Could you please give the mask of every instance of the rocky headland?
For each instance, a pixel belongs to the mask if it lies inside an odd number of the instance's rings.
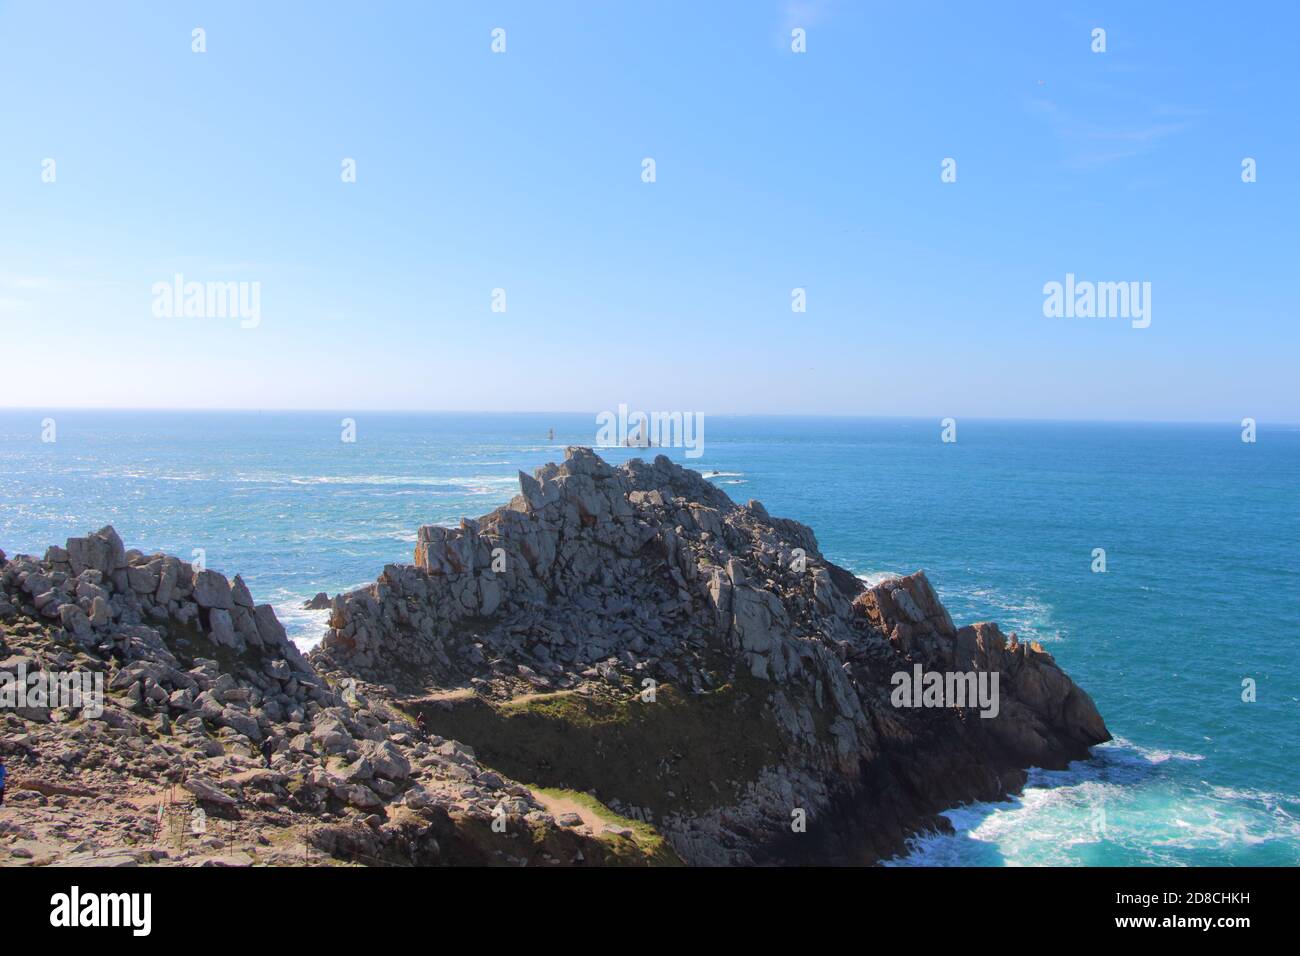
[[[769,515],[760,503],[737,504],[711,482],[663,457],[611,467],[587,448],[569,448],[564,461],[520,476],[520,494],[501,508],[457,528],[421,527],[413,564],[386,566],[373,585],[329,600],[329,631],[307,658],[292,645],[270,606],[256,603],[243,581],[163,555],[128,550],[111,526],[50,548],[43,557],[0,555],[0,675],[100,674],[103,707],[29,698],[0,708],[10,787],[0,818],[0,863],[35,865],[117,864],[508,864],[512,865],[870,863],[897,854],[911,833],[946,825],[939,812],[965,801],[999,799],[1023,786],[1028,766],[1060,768],[1110,737],[1092,701],[1039,645],[1004,636],[995,623],[956,627],[922,571],[870,587],[823,557],[810,527]],[[970,706],[900,707],[891,698],[892,676],[920,665],[927,672],[996,674],[1000,706],[990,720]]]

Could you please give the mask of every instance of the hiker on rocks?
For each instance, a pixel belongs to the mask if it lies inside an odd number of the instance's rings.
[[[265,761],[267,767],[270,767],[272,762],[273,746],[271,739],[268,737],[263,739],[260,745],[260,749]]]
[[[421,733],[425,733],[427,732],[425,715],[423,711],[419,711],[417,714],[416,723]]]
[[[0,806],[3,806],[4,800],[5,788],[7,776],[7,770],[4,758],[0,756]]]

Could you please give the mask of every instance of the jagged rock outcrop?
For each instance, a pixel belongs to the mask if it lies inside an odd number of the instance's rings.
[[[0,822],[0,862],[35,865],[320,863],[333,857],[370,864],[451,863],[643,863],[672,856],[649,840],[561,825],[533,791],[482,766],[469,747],[423,730],[414,719],[356,680],[326,683],[289,640],[270,606],[256,604],[243,581],[169,557],[126,550],[111,526],[49,549],[44,559],[0,554],[0,712],[0,748],[10,771],[5,819]],[[50,677],[85,692],[52,699],[49,682],[31,676]]]
[[[535,778],[568,775],[616,807],[630,802],[620,789],[640,793],[635,815],[653,821],[685,860],[702,863],[821,860],[858,863],[897,852],[907,832],[937,824],[935,813],[960,801],[997,798],[1022,784],[1027,765],[1062,766],[1110,737],[1092,702],[1039,646],[1009,641],[991,623],[956,629],[922,572],[870,588],[823,557],[811,529],[793,520],[772,518],[758,501],[739,506],[712,483],[662,457],[612,468],[588,449],[570,448],[563,463],[520,475],[520,493],[507,505],[457,528],[421,527],[413,565],[389,565],[374,585],[333,599],[329,631],[312,658],[323,671],[353,674],[413,695],[452,687],[473,691],[455,703],[443,699],[426,711],[435,723],[478,738],[469,741]],[[592,747],[631,747],[671,713],[686,748],[692,708],[729,702],[709,713],[720,738],[735,741],[739,774],[720,764],[717,780],[701,781],[694,758],[673,748],[649,761],[559,760],[547,747],[561,748],[566,721],[545,713],[528,725],[519,709],[540,697],[553,709],[562,695],[571,732],[603,701],[632,702],[634,713],[603,717]],[[969,707],[901,710],[890,703],[891,676],[919,664],[928,670],[998,672],[1002,704],[997,717],[983,720]],[[648,690],[662,685],[678,692],[679,707],[640,706]],[[522,731],[538,744],[524,753],[510,740]]]
[[[216,571],[197,569],[173,556],[127,551],[116,531],[109,525],[95,533],[66,540],[66,547],[51,546],[42,561],[22,554],[4,564],[0,579],[8,607],[24,607],[43,618],[54,620],[81,642],[108,654],[126,654],[133,640],[156,641],[147,625],[159,623],[206,633],[212,642],[236,655],[252,648],[284,660],[295,674],[308,675],[313,671],[289,639],[269,605],[256,605],[239,575],[232,582]]]
[[[102,674],[106,689],[102,713],[63,704],[4,711],[0,749],[10,757],[11,805],[24,815],[0,828],[0,853],[31,862],[310,862],[314,854],[371,863],[866,863],[895,854],[918,829],[943,825],[937,813],[962,801],[999,798],[1023,785],[1027,766],[1060,767],[1110,737],[1094,704],[1041,647],[1003,636],[994,623],[956,627],[922,572],[869,587],[824,558],[810,527],[771,515],[756,500],[741,506],[701,476],[662,457],[611,467],[587,448],[570,448],[563,461],[520,476],[520,494],[505,506],[456,528],[420,527],[413,565],[387,565],[374,585],[331,599],[328,633],[307,659],[290,643],[270,606],[256,604],[243,581],[163,555],[127,550],[111,526],[48,550],[44,558],[0,556],[0,676],[37,670]],[[996,709],[967,698],[902,706],[894,693],[898,678],[913,673],[966,674],[996,688]],[[174,838],[148,818],[158,799],[215,815],[231,828],[220,837]]]
[[[978,723],[1005,750],[1016,764],[1060,767],[1062,757],[1080,756],[1082,749],[1111,738],[1090,696],[1071,681],[1039,643],[1020,643],[1014,634],[1006,638],[995,623],[979,623],[957,629],[936,596],[923,572],[886,582],[865,591],[854,605],[878,631],[888,635],[893,647],[908,658],[923,661],[931,671],[993,671],[1001,673],[1000,719]]]

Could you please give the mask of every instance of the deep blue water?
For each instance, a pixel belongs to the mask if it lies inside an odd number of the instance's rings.
[[[701,458],[671,457],[706,472],[737,500],[759,499],[774,513],[813,525],[826,556],[867,578],[925,567],[958,623],[987,619],[1044,644],[1093,696],[1118,740],[1064,773],[1035,772],[1025,795],[1013,803],[954,809],[957,836],[919,839],[904,863],[1071,864],[1300,864],[1300,635],[1300,577],[1295,564],[1300,531],[1300,428],[1262,425],[1255,445],[1241,442],[1239,426],[958,422],[958,442],[945,445],[933,421],[709,417]],[[342,413],[37,412],[0,410],[0,549],[41,554],[46,545],[112,522],[129,546],[189,556],[200,547],[210,567],[243,574],[258,599],[274,602],[295,638],[307,646],[323,629],[322,615],[297,609],[305,598],[370,582],[387,562],[411,560],[416,526],[487,512],[517,491],[515,473],[561,457],[563,445],[595,442],[594,415],[356,414],[357,442],[340,441]],[[1091,572],[1093,548],[1106,549],[1107,573]],[[57,441],[41,442],[42,418],[54,417]],[[1243,678],[1257,681],[1257,702],[1242,701]],[[644,452],[604,449],[613,462]]]

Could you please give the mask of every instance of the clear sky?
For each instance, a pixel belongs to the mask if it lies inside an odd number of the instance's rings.
[[[1297,304],[1300,214],[1300,13],[1296,4],[739,2],[733,3],[51,3],[0,2],[0,405],[599,411],[616,407],[734,413],[1300,421]],[[1043,285],[1070,273],[1087,280],[1151,282],[1151,323],[1043,316]],[[260,283],[260,321],[155,316],[153,286],[180,273],[187,281]],[[807,313],[791,312],[792,288],[807,289]],[[806,29],[807,53],[790,51],[792,28]],[[1242,183],[1242,158],[1256,159],[1258,182]],[[940,182],[944,158],[957,160],[957,182]],[[206,30],[206,53],[192,53],[193,28]],[[342,182],[343,159],[356,159],[357,182]],[[1092,53],[1094,27],[1106,29],[1106,52]],[[490,50],[495,27],[506,30],[506,53]],[[492,312],[492,289],[506,290],[506,312]],[[642,182],[643,158],[655,159],[656,182]]]

